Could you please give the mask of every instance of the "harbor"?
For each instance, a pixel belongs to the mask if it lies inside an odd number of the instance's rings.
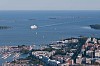
[[[5,62],[12,62],[10,61],[14,60],[21,58],[24,58],[28,56],[28,53],[26,53],[33,48],[33,46],[0,46],[0,60],[1,58],[0,63],[1,64]],[[22,49],[23,49],[23,50],[22,51]],[[27,52],[26,52],[26,51],[27,51]]]

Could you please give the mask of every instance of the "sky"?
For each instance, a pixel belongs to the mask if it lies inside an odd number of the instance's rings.
[[[0,0],[0,10],[100,10],[100,0]]]

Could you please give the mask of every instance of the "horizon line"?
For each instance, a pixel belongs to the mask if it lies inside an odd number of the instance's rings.
[[[22,10],[18,9],[20,10],[15,9],[17,10],[0,10],[1,11],[78,11],[76,10],[81,11],[99,11],[100,9],[96,9],[98,10],[94,9],[95,10],[89,9],[90,10],[86,9],[75,9],[71,10],[73,9],[69,10],[23,10],[25,9]]]

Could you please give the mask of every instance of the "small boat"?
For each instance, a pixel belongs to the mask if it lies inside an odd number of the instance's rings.
[[[5,59],[6,59],[10,56],[11,56],[10,52],[9,54],[3,54],[2,58]]]
[[[32,29],[37,29],[37,26],[36,25],[32,25],[31,28]]]
[[[18,58],[20,55],[20,53],[16,53],[13,57],[14,58]]]

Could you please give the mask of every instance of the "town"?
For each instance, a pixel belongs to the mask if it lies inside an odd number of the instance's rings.
[[[0,49],[0,54],[2,55],[2,59],[6,59],[8,57],[12,55],[14,55],[14,59],[10,62],[6,62],[1,65],[4,66],[100,66],[100,38],[91,37],[87,37],[81,36],[79,37],[75,37],[77,38],[73,37],[57,41],[50,44],[43,46],[38,47],[40,48],[34,48],[37,46],[33,45],[27,46],[26,45],[18,46],[1,46]],[[23,58],[19,58],[19,56],[22,54],[27,54],[27,57]]]

